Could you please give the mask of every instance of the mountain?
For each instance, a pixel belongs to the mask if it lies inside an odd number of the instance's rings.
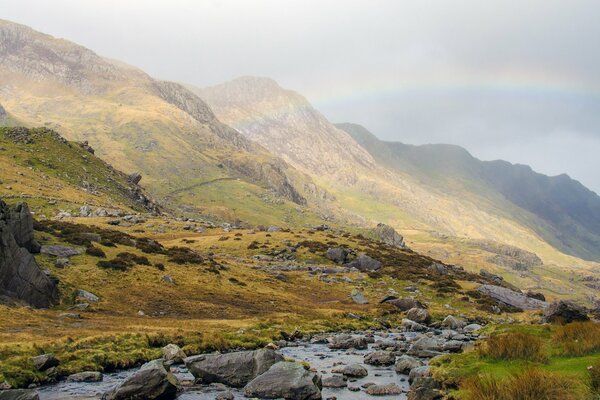
[[[477,195],[485,196],[503,208],[507,201],[531,214],[534,218],[517,217],[551,244],[567,254],[590,260],[600,260],[600,197],[565,174],[551,177],[533,171],[529,166],[512,164],[505,161],[480,161],[459,146],[447,145],[431,145],[413,146],[395,142],[387,142],[379,140],[362,126],[347,123],[335,125],[348,133],[380,163],[391,169],[406,172],[437,188],[442,187],[449,192],[470,191]]]
[[[10,21],[0,21],[0,103],[25,126],[43,126],[54,129],[69,140],[88,141],[100,157],[121,170],[131,173],[136,172],[143,174],[145,184],[161,201],[179,213],[196,216],[214,215],[229,221],[254,215],[246,209],[273,216],[274,222],[280,222],[283,217],[300,218],[297,208],[306,204],[306,198],[321,193],[308,178],[257,144],[220,122],[201,99],[179,84],[155,80],[140,70],[99,56],[92,51],[65,40],[51,37]],[[215,205],[215,198],[228,198]]]

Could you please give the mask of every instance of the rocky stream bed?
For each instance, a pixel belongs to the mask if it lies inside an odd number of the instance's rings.
[[[165,359],[152,361],[137,369],[91,376],[80,376],[22,393],[30,396],[23,399],[56,400],[61,399],[89,399],[176,398],[180,400],[199,400],[257,398],[279,398],[305,400],[322,399],[356,400],[368,398],[391,399],[435,399],[441,397],[438,384],[430,377],[427,364],[430,358],[445,353],[462,351],[477,339],[480,326],[475,324],[468,325],[458,318],[448,317],[441,326],[429,327],[406,319],[401,327],[389,330],[316,335],[310,338],[277,342],[263,349],[220,354],[209,354],[187,357],[173,344],[165,353]],[[3,391],[0,395],[8,395],[10,391]]]

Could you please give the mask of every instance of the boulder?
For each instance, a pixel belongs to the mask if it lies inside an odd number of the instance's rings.
[[[59,361],[53,354],[49,353],[41,355],[32,357],[32,361],[35,368],[40,371],[44,371],[59,365]]]
[[[546,301],[545,295],[543,293],[539,292],[528,291],[527,293],[526,291],[526,296],[532,298],[542,301]]]
[[[136,185],[141,181],[142,177],[141,173],[135,172],[131,174],[130,174],[128,178],[128,180],[132,183]]]
[[[407,313],[406,315],[408,319],[419,323],[428,323],[431,319],[430,315],[429,315],[428,311],[422,308],[411,308]]]
[[[368,301],[364,296],[358,289],[354,288],[351,292],[351,295],[350,295],[353,301],[357,304],[368,304]]]
[[[234,387],[243,387],[256,377],[265,372],[273,365],[284,360],[283,356],[273,350],[265,349],[250,351],[243,351],[221,354],[200,355],[185,358],[184,363],[195,378],[199,379],[204,383],[222,383]]]
[[[95,303],[99,301],[99,297],[96,295],[88,291],[81,289],[80,288],[77,292],[77,297],[83,299],[87,300],[87,301]]]
[[[165,369],[162,359],[151,361],[145,364],[137,371],[118,386],[111,391],[105,394],[102,398],[104,400],[124,400],[141,399],[152,400],[157,399],[164,400],[175,399],[178,391],[178,382],[174,375]]]
[[[366,339],[361,336],[354,336],[347,334],[342,334],[327,338],[329,349],[348,349],[352,348],[357,349],[367,349],[368,345]]]
[[[337,263],[341,264],[346,263],[349,253],[348,249],[341,247],[336,247],[332,248],[329,248],[326,253],[325,257]]]
[[[39,400],[39,396],[35,391],[22,389],[13,389],[9,390],[0,390],[0,400]]]
[[[363,272],[376,271],[382,267],[382,263],[365,254],[361,254],[355,259],[350,262],[345,264],[345,266],[351,268],[355,268]]]
[[[427,377],[431,374],[429,366],[424,365],[419,367],[413,368],[409,374],[409,378],[408,379],[410,383],[414,382],[417,378]]]
[[[80,248],[75,248],[67,246],[59,245],[47,245],[41,247],[41,253],[63,258],[67,258],[72,256],[79,255],[84,253],[84,249]]]
[[[377,236],[378,240],[388,245],[401,248],[406,248],[404,239],[395,229],[390,226],[380,222],[374,230],[375,235]]]
[[[373,396],[383,396],[398,395],[402,393],[402,389],[395,383],[385,384],[386,385],[377,384],[371,385],[367,388],[366,393]]]
[[[413,342],[407,354],[412,356],[425,358],[429,358],[437,356],[443,354],[443,348],[445,341],[442,339],[434,337],[423,336]]]
[[[435,274],[440,275],[447,275],[448,273],[448,267],[443,264],[439,263],[433,263],[428,267],[428,271]]]
[[[436,400],[444,398],[444,397],[441,391],[441,384],[431,377],[425,376],[423,377],[416,377],[411,385],[410,390],[407,397],[407,400]]]
[[[244,388],[244,395],[247,397],[254,397],[264,399],[278,399],[282,398],[288,400],[319,400],[322,398],[321,394],[322,384],[320,375],[309,371],[300,363],[282,361],[275,364],[267,371],[254,379]]]
[[[183,361],[187,356],[180,347],[174,344],[168,344],[162,348],[163,359],[168,362],[179,364],[184,362]]]
[[[477,289],[479,292],[489,296],[499,302],[521,310],[530,310],[543,309],[547,307],[549,303],[528,297],[525,295],[507,288],[493,285],[482,285]]]
[[[442,321],[441,325],[443,326],[443,327],[451,329],[456,330],[464,328],[467,324],[463,319],[449,315]]]
[[[560,324],[570,323],[576,321],[587,321],[589,318],[586,309],[571,301],[562,300],[553,303],[544,311],[543,321],[550,323],[562,323]]]
[[[347,382],[345,378],[343,376],[339,375],[333,375],[322,380],[322,383],[323,387],[341,388],[346,387],[347,387]]]
[[[384,302],[386,304],[390,304],[402,311],[407,311],[413,308],[424,308],[423,304],[422,304],[418,301],[412,298],[408,297],[408,298],[395,299],[391,299]]]
[[[77,373],[67,376],[67,381],[72,382],[99,382],[103,380],[103,375],[101,372],[93,371],[87,371],[83,372]]]
[[[469,324],[463,328],[463,331],[466,333],[473,333],[478,332],[481,328],[482,330],[482,326],[478,324]]]
[[[30,252],[39,252],[39,245],[33,238],[33,223],[27,204],[21,204],[12,210],[0,199],[0,295],[11,299],[23,301],[34,307],[45,308],[55,304],[58,300],[57,281],[44,273]]]
[[[394,364],[396,359],[395,355],[391,352],[387,351],[377,351],[367,354],[364,358],[365,364],[381,366],[386,366]]]
[[[215,400],[234,400],[235,398],[234,394],[230,391],[229,392],[228,390],[218,394],[217,395],[215,398]]]
[[[394,368],[398,374],[405,374],[405,375],[409,374],[412,369],[423,366],[423,362],[416,358],[407,355],[403,355],[398,358]]]
[[[490,280],[497,285],[503,284],[502,283],[504,279],[501,277],[497,275],[491,273],[483,269],[481,269],[480,272],[480,276],[481,276],[489,280]]]
[[[351,364],[340,368],[336,368],[331,371],[334,373],[340,373],[347,377],[358,378],[368,376],[368,372],[366,368],[359,364]]]
[[[406,318],[401,321],[401,327],[404,331],[413,332],[422,332],[428,330],[427,326],[418,323],[409,319]]]

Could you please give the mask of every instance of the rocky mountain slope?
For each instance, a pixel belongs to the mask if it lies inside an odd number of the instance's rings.
[[[525,211],[513,215],[561,251],[581,258],[595,260],[600,259],[600,197],[576,181],[563,174],[558,176],[552,177],[537,173],[526,165],[514,165],[504,161],[483,162],[473,157],[462,147],[447,145],[435,145],[413,146],[395,142],[380,141],[363,127],[353,124],[337,124],[339,128],[346,131],[380,163],[391,169],[408,173],[435,187],[459,194],[469,191],[478,196],[485,197],[499,208],[507,208],[507,202]]]
[[[566,255],[555,249],[563,250],[552,238],[558,238],[556,227],[516,201],[510,201],[503,192],[490,190],[482,182],[478,170],[470,171],[474,167],[463,160],[464,150],[450,146],[443,147],[445,155],[442,157],[434,151],[430,154],[425,151],[415,157],[432,166],[425,168],[404,160],[401,168],[389,161],[388,148],[373,148],[359,138],[330,123],[301,96],[292,91],[281,88],[270,79],[245,77],[205,89],[192,88],[214,111],[218,118],[287,160],[308,174],[335,196],[334,204],[363,224],[387,223],[401,230],[411,247],[451,262],[462,264],[477,271],[482,268],[493,271],[516,283],[535,288],[539,287],[556,292],[582,291],[580,282],[576,289],[565,283],[562,276],[569,271],[578,273],[580,280],[596,266]],[[481,246],[482,241],[494,241],[499,246],[512,246],[541,258],[543,262],[517,274],[512,266],[521,267],[521,261],[513,257],[489,251],[489,247]],[[338,169],[312,168],[313,163],[327,165],[329,159],[340,165]],[[580,240],[563,229],[561,233],[573,243]],[[454,170],[463,172],[460,179],[452,179]],[[581,251],[564,253],[582,255]],[[550,274],[553,279],[540,279]]]
[[[222,189],[211,183],[227,180],[227,186],[243,197],[250,197],[257,203],[265,203],[261,198],[274,197],[296,205],[306,204],[305,196],[312,196],[310,180],[264,149],[217,120],[203,101],[179,84],[154,80],[140,70],[101,57],[89,50],[73,43],[37,32],[27,27],[6,21],[0,21],[0,102],[16,118],[28,126],[46,126],[54,129],[69,140],[88,141],[100,157],[127,173],[140,172],[145,178],[145,184],[163,201],[176,208],[182,204],[189,204],[178,211],[196,214],[211,213],[236,214],[224,204],[211,208],[210,195]],[[200,200],[190,203],[189,196]],[[290,204],[283,212],[295,208]],[[273,208],[267,203],[262,208]],[[208,206],[199,207],[202,201]]]

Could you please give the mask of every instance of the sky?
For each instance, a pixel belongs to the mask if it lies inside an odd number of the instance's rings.
[[[0,18],[26,24],[37,30],[81,44],[102,55],[133,64],[157,78],[189,83],[202,87],[216,84],[244,75],[264,76],[275,79],[284,87],[300,92],[332,122],[355,122],[363,125],[382,139],[414,144],[449,143],[461,145],[483,160],[501,159],[531,165],[535,170],[551,175],[566,173],[600,194],[600,2],[596,0],[360,0],[221,0],[0,0]]]

